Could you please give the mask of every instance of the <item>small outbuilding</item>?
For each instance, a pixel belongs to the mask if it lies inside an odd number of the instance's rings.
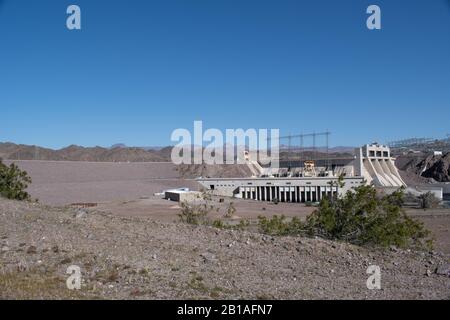
[[[201,198],[201,192],[191,191],[187,188],[178,188],[180,189],[175,189],[165,190],[164,193],[164,198],[168,200],[179,202],[183,202],[185,201],[189,202],[197,200]]]

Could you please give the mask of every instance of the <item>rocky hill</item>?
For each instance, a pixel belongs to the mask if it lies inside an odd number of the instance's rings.
[[[439,253],[406,251],[395,249],[384,251],[359,247],[339,242],[293,237],[272,237],[249,231],[227,230],[174,223],[162,223],[143,217],[121,217],[89,209],[53,208],[34,203],[18,202],[0,199],[0,299],[256,299],[449,299],[448,261]],[[81,269],[82,283],[81,290],[71,291],[66,288],[68,266],[77,266]],[[378,265],[381,269],[381,290],[369,290],[366,285],[369,276],[366,272],[369,265]]]
[[[31,145],[22,145],[6,142],[4,143],[0,142],[0,158],[14,160],[26,160],[75,161],[112,162],[143,162],[170,161],[171,155],[172,147],[129,147],[122,143],[116,144],[109,148],[101,147],[85,147],[73,145],[57,150]],[[301,155],[306,159],[313,158],[325,158],[326,155],[322,149],[318,148],[317,150],[306,149],[301,151]],[[351,152],[347,152],[351,147],[336,147],[329,150],[331,157],[353,156]],[[292,150],[290,154],[285,150],[280,150],[280,158],[283,160],[296,158],[300,155],[300,150]],[[224,149],[224,156],[226,153],[226,149]]]
[[[445,182],[450,182],[450,153],[442,155],[436,155],[424,154],[412,154],[402,155],[397,158],[396,162],[396,166],[401,170],[405,172],[410,175],[412,174],[416,176],[421,178],[430,179],[429,181]]]
[[[95,147],[84,147],[72,145],[62,149],[56,150],[35,146],[23,145],[19,145],[11,143],[0,143],[0,157],[5,159],[18,160],[28,160],[79,161],[108,162],[147,162],[170,161],[171,147],[155,150],[133,147],[125,147],[122,145],[117,145],[113,148]]]

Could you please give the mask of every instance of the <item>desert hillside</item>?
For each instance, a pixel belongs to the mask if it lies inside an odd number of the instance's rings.
[[[94,210],[46,207],[38,204],[0,199],[0,298],[58,299],[63,298],[150,299],[272,299],[448,299],[450,292],[447,265],[443,256],[437,253],[428,253],[398,250],[380,251],[325,240],[294,237],[272,237],[249,231],[226,230],[209,227],[157,222],[144,217],[121,217]],[[66,286],[67,268],[73,265],[80,266],[82,274],[82,286],[80,291],[69,291]],[[382,278],[382,290],[369,290],[366,286],[367,276],[366,271],[369,265],[381,266]]]
[[[442,182],[450,182],[450,153],[442,155],[433,155],[420,153],[418,154],[408,154],[397,157],[396,166],[407,174],[419,177],[423,180]]]
[[[38,160],[61,161],[80,161],[103,162],[156,162],[161,161],[166,162],[171,161],[171,155],[172,147],[170,146],[160,148],[144,147],[128,147],[123,144],[116,144],[109,148],[101,147],[85,147],[73,145],[57,150],[40,147],[40,146],[16,144],[8,142],[4,143],[0,142],[0,158],[12,160]],[[292,159],[301,155],[306,159],[317,157],[322,158],[326,157],[325,151],[320,148],[314,151],[307,149],[302,151],[298,150],[294,150],[289,153],[286,151],[280,150],[280,159]],[[336,147],[328,149],[332,157],[352,156],[352,152],[350,147]],[[190,169],[196,172],[200,172],[198,167]],[[224,155],[227,153],[224,145]],[[235,155],[237,151],[235,148]]]
[[[18,160],[33,160],[72,161],[112,162],[149,162],[170,161],[171,147],[159,149],[154,149],[130,147],[126,147],[118,145],[111,148],[97,147],[84,147],[73,145],[57,150],[50,149],[37,146],[21,145],[10,143],[0,143],[0,157],[5,159]]]

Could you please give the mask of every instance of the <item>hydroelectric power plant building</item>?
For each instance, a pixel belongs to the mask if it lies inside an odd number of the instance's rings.
[[[406,186],[399,174],[390,153],[389,147],[374,143],[356,149],[354,157],[320,160],[307,160],[300,163],[291,162],[288,168],[283,168],[283,161],[280,161],[280,168],[263,168],[246,152],[246,162],[254,176],[247,178],[202,178],[196,179],[205,189],[216,195],[264,201],[296,202],[316,202],[326,197],[344,193],[361,184],[372,184],[376,186],[395,188]],[[341,188],[338,182],[341,176],[345,185]]]

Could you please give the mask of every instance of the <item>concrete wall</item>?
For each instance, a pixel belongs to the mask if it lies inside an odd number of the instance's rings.
[[[394,158],[391,157],[389,147],[377,144],[369,144],[355,150],[356,158],[354,163],[355,173],[364,177],[368,183],[371,183],[377,186],[386,187],[397,187],[406,186],[395,166]]]
[[[450,195],[450,182],[446,182],[448,183],[437,183],[433,184],[433,186],[442,188],[444,196],[445,195]]]

